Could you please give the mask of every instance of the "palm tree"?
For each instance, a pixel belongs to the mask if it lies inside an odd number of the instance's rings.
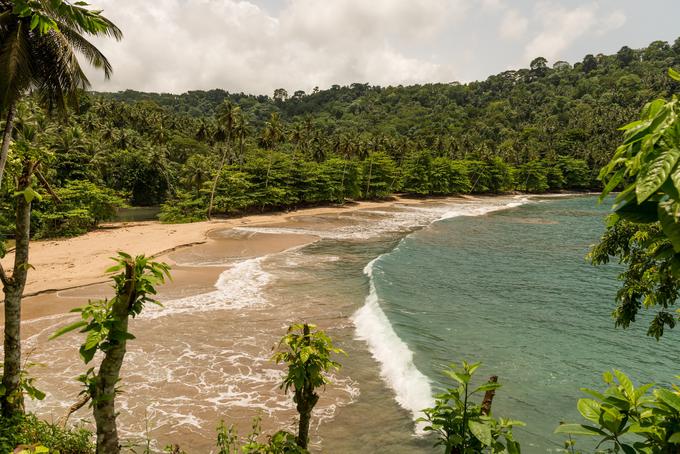
[[[112,68],[105,56],[82,35],[115,37],[119,41],[122,37],[122,32],[99,12],[87,9],[85,4],[73,4],[65,0],[34,0],[29,3],[25,0],[0,0],[0,97],[0,112],[5,115],[6,121],[0,149],[0,186],[2,181],[11,139],[17,105],[22,96],[31,90],[36,91],[49,108],[65,110],[68,99],[74,100],[79,90],[89,87],[89,82],[78,62],[76,54],[83,55],[92,66],[103,70],[105,77],[110,78]]]
[[[262,143],[269,151],[269,157],[265,185],[265,189],[268,188],[271,169],[273,162],[273,149],[285,139],[284,129],[280,119],[280,115],[275,112],[270,115],[270,120],[266,122],[265,127],[262,133]]]
[[[216,135],[216,142],[220,142],[224,144],[222,156],[219,167],[213,181],[208,211],[208,218],[211,218],[214,202],[214,197],[219,180],[224,168],[230,151],[231,141],[237,121],[237,119],[240,115],[240,108],[231,103],[230,101],[226,100],[218,113],[217,118],[219,125]]]
[[[6,118],[0,151],[0,187],[7,161],[10,143],[12,139],[18,103],[27,92],[34,91],[50,109],[65,110],[67,101],[76,99],[77,92],[89,86],[89,82],[78,62],[77,54],[81,55],[92,65],[103,70],[106,77],[110,77],[112,68],[105,56],[82,35],[122,38],[122,32],[98,11],[88,10],[83,3],[72,4],[66,0],[0,0],[0,113]],[[20,385],[21,365],[20,324],[21,318],[21,301],[27,278],[30,229],[31,198],[19,195],[17,199],[15,264],[11,277],[0,265],[0,277],[3,283],[5,320],[4,343],[4,364],[2,382],[4,392],[0,399],[3,417],[24,411]],[[27,159],[19,180],[19,190],[28,195],[33,172],[39,171],[34,160]]]
[[[307,139],[304,128],[300,123],[296,123],[290,131],[289,136],[289,140],[294,146],[293,160],[295,161],[298,155],[304,153],[305,145]]]
[[[245,144],[246,138],[253,132],[252,128],[248,119],[245,115],[242,114],[237,117],[234,134],[237,139],[239,144],[238,149],[237,158],[239,165],[239,170],[241,170],[243,165],[245,150]]]

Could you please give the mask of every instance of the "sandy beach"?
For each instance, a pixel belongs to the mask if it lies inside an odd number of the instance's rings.
[[[132,390],[117,400],[124,436],[133,440],[143,439],[147,433],[162,446],[180,440],[192,452],[210,452],[214,443],[214,428],[221,419],[234,423],[243,434],[251,426],[251,417],[262,416],[264,432],[294,427],[296,414],[292,400],[279,389],[282,368],[271,361],[272,348],[290,324],[308,320],[328,332],[351,357],[327,388],[315,414],[314,438],[333,452],[342,452],[348,445],[346,430],[355,430],[380,413],[380,421],[390,421],[390,445],[404,446],[393,452],[412,452],[413,415],[396,402],[364,340],[356,335],[352,315],[365,304],[369,289],[364,267],[409,232],[446,217],[516,203],[515,196],[495,198],[471,197],[357,203],[342,207],[325,207],[174,226],[148,222],[110,226],[77,238],[33,243],[31,253],[32,269],[23,306],[22,336],[28,356],[42,366],[32,372],[48,397],[42,402],[30,401],[30,409],[48,420],[58,419],[77,396],[81,386],[75,379],[85,368],[76,353],[82,336],[71,335],[51,341],[50,335],[78,316],[68,312],[92,299],[111,297],[111,280],[103,274],[116,250],[149,255],[172,266],[173,280],[159,287],[158,298],[164,306],[150,305],[130,324],[136,338],[129,346],[123,373],[126,389]],[[91,423],[91,416],[85,408],[74,415],[74,422]],[[338,417],[339,425],[324,424]]]
[[[73,238],[31,242],[30,262],[34,269],[30,270],[24,296],[32,296],[105,282],[104,270],[112,265],[110,258],[118,251],[124,251],[132,255],[143,254],[174,265],[174,261],[168,255],[172,252],[191,246],[206,245],[203,249],[211,250],[211,232],[237,227],[252,226],[282,225],[302,216],[313,216],[348,212],[379,207],[383,209],[398,203],[418,204],[424,201],[396,199],[384,202],[360,202],[345,206],[309,208],[290,212],[281,212],[231,219],[210,221],[187,224],[163,224],[155,221],[114,224],[107,224],[98,230]],[[238,240],[222,241],[220,252],[235,257],[246,257],[263,255],[280,251],[294,246],[301,240],[296,236],[275,235],[270,237],[259,236],[249,241]],[[13,261],[13,253],[10,252],[1,262],[8,271]],[[309,242],[308,237],[302,242]]]

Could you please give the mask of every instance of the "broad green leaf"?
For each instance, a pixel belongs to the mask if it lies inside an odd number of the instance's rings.
[[[672,183],[676,190],[676,191],[680,192],[680,165],[676,165],[672,172],[671,173],[670,178]]]
[[[674,444],[680,444],[680,432],[675,432],[669,437],[668,442]]]
[[[521,454],[520,444],[518,442],[511,440],[506,440],[507,442],[507,448],[508,454]]]
[[[77,322],[76,322],[59,329],[49,337],[49,340],[51,340],[61,336],[67,333],[82,327],[87,326],[87,322],[82,320]]]
[[[631,446],[626,444],[621,444],[621,447],[624,453],[627,454],[636,454],[636,450]]]
[[[680,157],[680,150],[676,148],[662,151],[655,159],[643,166],[637,177],[636,186],[636,192],[638,204],[642,203],[646,200],[659,189],[670,175],[677,162]]]
[[[677,81],[680,81],[680,73],[672,68],[669,68],[668,73],[671,78]]]
[[[598,423],[600,417],[601,411],[601,407],[599,403],[591,399],[582,398],[577,402],[577,407],[582,416],[586,419],[592,422]]]
[[[30,187],[28,187],[22,191],[17,191],[13,194],[16,196],[23,196],[27,203],[30,203],[35,199],[39,200],[38,201],[42,200],[42,196]]]
[[[676,214],[677,216],[678,205],[672,201],[658,203],[658,215],[664,234],[668,237],[672,244],[675,251],[680,253],[680,224],[677,220]]]
[[[612,191],[622,182],[625,175],[625,169],[621,168],[613,175],[606,182],[605,188],[603,189],[602,194],[598,200],[603,201],[606,196]]]
[[[580,424],[563,424],[558,426],[554,433],[559,433],[575,435],[600,436],[606,436],[607,434],[599,428]]]
[[[661,400],[668,405],[673,408],[680,413],[680,396],[666,389],[660,388],[654,391],[654,394]]]
[[[649,389],[655,385],[653,383],[649,383],[641,386],[636,389],[635,394],[635,400],[639,399],[646,394]]]
[[[493,442],[492,434],[491,433],[491,429],[488,425],[472,420],[467,423],[470,431],[482,444],[486,446],[490,446]]]
[[[633,399],[635,395],[635,390],[633,382],[629,378],[628,376],[619,370],[614,370],[614,373],[619,382],[625,390],[626,395],[629,399]]]
[[[469,382],[470,378],[470,376],[466,374],[460,374],[454,371],[450,370],[444,370],[443,373],[451,378],[452,378],[462,384],[465,384]]]

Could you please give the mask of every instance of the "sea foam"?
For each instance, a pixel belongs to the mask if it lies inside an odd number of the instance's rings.
[[[363,306],[352,317],[356,327],[357,337],[366,342],[372,355],[380,364],[381,376],[395,392],[397,402],[404,408],[410,411],[415,419],[421,415],[421,410],[432,406],[433,402],[431,385],[429,379],[417,369],[413,361],[413,353],[404,342],[399,338],[379,304],[379,299],[373,276],[374,266],[380,257],[373,260],[364,269],[364,273],[370,278],[370,291]]]
[[[397,335],[380,305],[380,300],[375,281],[375,266],[385,256],[391,254],[398,249],[399,244],[395,249],[374,259],[365,266],[364,272],[369,279],[369,293],[363,306],[351,317],[355,325],[357,338],[365,341],[372,355],[380,365],[381,378],[394,390],[396,402],[411,413],[414,419],[423,416],[422,410],[434,405],[431,380],[416,368],[413,359],[414,354],[405,342]],[[524,197],[517,197],[503,204],[468,204],[446,209],[437,208],[438,217],[433,222],[464,216],[481,216],[497,211],[518,207],[530,201]],[[433,212],[431,208],[410,207],[411,210]],[[422,424],[416,426],[416,433],[422,433]]]
[[[170,315],[229,309],[238,309],[265,304],[266,300],[262,291],[267,284],[272,280],[272,275],[262,268],[262,262],[269,257],[265,256],[238,262],[220,274],[219,278],[215,284],[216,290],[211,292],[182,298],[164,302],[162,307],[156,306],[148,307],[142,315],[143,318],[155,318]]]

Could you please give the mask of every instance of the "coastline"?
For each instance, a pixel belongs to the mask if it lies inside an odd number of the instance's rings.
[[[413,367],[409,348],[389,357],[398,361],[386,361],[380,351],[392,351],[395,343],[369,337],[366,332],[385,332],[390,326],[372,317],[363,317],[364,330],[357,326],[356,314],[374,295],[363,265],[381,254],[388,254],[409,232],[450,217],[482,215],[492,207],[507,206],[521,202],[518,195],[395,200],[363,203],[347,207],[326,207],[231,220],[179,225],[143,223],[105,232],[122,234],[123,241],[162,248],[155,259],[172,264],[173,281],[160,287],[158,298],[166,305],[162,308],[150,307],[134,324],[138,337],[127,364],[126,381],[146,388],[144,399],[121,401],[128,436],[141,435],[138,420],[149,408],[155,438],[166,443],[181,438],[191,446],[209,447],[213,423],[223,416],[245,429],[256,412],[267,411],[265,431],[288,425],[294,415],[289,400],[277,388],[279,369],[270,363],[270,349],[286,326],[302,316],[319,324],[351,354],[352,359],[328,389],[316,428],[324,444],[337,448],[345,444],[343,429],[323,422],[340,417],[350,428],[373,416],[377,404],[395,428],[395,439],[412,447],[413,414],[412,409],[423,407],[419,400],[414,406],[402,401],[401,386],[396,386],[394,377]],[[109,297],[110,285],[100,274],[87,279],[99,278],[103,283],[43,293],[25,300],[23,334],[34,357],[49,365],[38,377],[48,384],[49,401],[36,407],[43,416],[60,415],[60,407],[71,402],[78,386],[67,382],[83,367],[73,358],[78,338],[66,338],[47,344],[47,336],[66,321],[68,311],[92,298]],[[299,252],[295,251],[323,239],[330,239]],[[386,373],[385,365],[393,364],[396,373]],[[64,246],[76,255],[71,239]],[[161,241],[170,233],[175,244]],[[351,413],[341,409],[354,403]],[[176,231],[179,226],[191,231]]]
[[[33,267],[29,274],[24,296],[31,297],[107,282],[104,270],[112,265],[110,258],[118,251],[124,251],[132,255],[144,254],[160,261],[164,261],[173,266],[177,263],[168,256],[179,250],[212,243],[211,233],[238,227],[267,226],[286,223],[301,216],[330,215],[380,207],[385,208],[400,204],[414,205],[436,201],[455,199],[406,199],[395,197],[389,201],[359,202],[345,206],[304,208],[297,211],[245,216],[240,218],[207,221],[185,224],[163,224],[158,221],[152,221],[109,224],[97,230],[73,238],[32,241],[30,252],[30,262]],[[268,248],[260,248],[255,255],[264,255],[280,251],[274,243]],[[9,271],[13,258],[13,253],[9,252],[1,262]],[[236,257],[246,257],[248,251],[233,251]]]

